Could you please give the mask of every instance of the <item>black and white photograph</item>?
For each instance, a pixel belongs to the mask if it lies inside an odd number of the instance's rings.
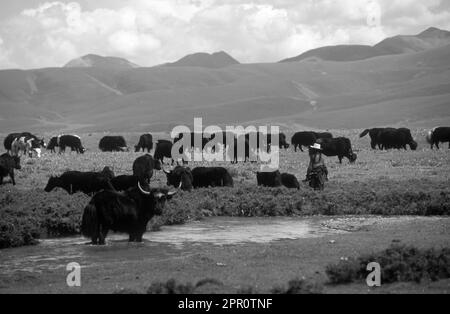
[[[450,0],[9,0],[0,2],[0,294],[110,294],[179,295],[166,304],[167,309],[196,312],[273,310],[281,307],[280,294],[450,294]]]

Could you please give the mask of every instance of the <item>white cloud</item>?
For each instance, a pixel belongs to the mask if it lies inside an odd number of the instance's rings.
[[[4,42],[2,38],[0,36],[0,66],[4,68],[16,68],[17,66],[17,64],[16,64],[11,61],[10,60],[10,54],[8,50],[4,47]]]
[[[270,62],[293,56],[310,49],[325,45],[344,44],[374,44],[388,36],[418,32],[430,26],[450,27],[450,10],[442,0],[421,1],[417,0],[303,0],[231,0],[227,1],[213,0],[130,0],[123,2],[100,1],[96,8],[86,9],[76,2],[65,3],[60,1],[42,3],[38,7],[24,9],[20,14],[0,22],[0,35],[2,39],[0,46],[0,69],[15,64],[25,67],[59,66],[76,57],[89,53],[125,57],[136,63],[147,66],[175,60],[189,53],[200,51],[211,52],[224,49],[243,62]]]

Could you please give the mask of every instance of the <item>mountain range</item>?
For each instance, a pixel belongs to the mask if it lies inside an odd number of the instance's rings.
[[[283,62],[296,62],[308,59],[315,59],[333,61],[354,61],[367,59],[379,56],[410,53],[423,51],[441,47],[450,44],[450,32],[432,27],[417,35],[397,36],[388,38],[373,46],[363,45],[343,45],[322,47],[308,51],[298,56],[280,61]]]
[[[345,129],[392,125],[431,127],[442,124],[450,125],[450,33],[433,27],[415,36],[398,36],[387,39],[374,46],[343,46],[319,48],[279,63],[241,64],[225,52],[211,54],[201,53],[189,55],[173,63],[147,68],[120,58],[89,55],[68,62],[64,67],[29,70],[0,70],[0,132],[24,131],[47,132],[114,132],[169,131],[176,125],[192,125],[194,117],[202,117],[204,125],[275,124],[286,130],[296,130],[308,128],[327,129]]]

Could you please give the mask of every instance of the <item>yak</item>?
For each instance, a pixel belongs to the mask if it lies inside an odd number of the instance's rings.
[[[165,140],[158,140],[155,150],[154,155],[154,160],[159,160],[162,164],[164,160],[164,158],[171,158],[173,163],[172,155],[171,150],[172,152],[172,147],[173,145],[171,141]]]
[[[298,180],[294,175],[287,173],[282,173],[281,176],[281,181],[282,185],[288,188],[301,190],[300,189],[300,185]]]
[[[337,156],[341,164],[344,157],[348,158],[351,163],[355,162],[358,156],[353,152],[351,143],[350,139],[343,137],[327,139],[321,139],[317,140],[317,143],[321,144],[323,154],[328,157]]]
[[[378,134],[378,141],[383,149],[387,150],[388,149],[407,149],[408,144],[412,150],[416,150],[418,145],[414,140],[409,129],[405,128],[396,129],[394,128],[387,128],[383,130]]]
[[[379,141],[379,134],[385,130],[385,128],[373,128],[371,129],[367,129],[362,132],[359,136],[361,138],[362,138],[368,134],[371,140],[371,145],[372,149],[376,149],[378,147],[380,150],[381,148],[381,144]]]
[[[279,133],[279,147],[282,148],[287,149],[291,146],[287,143],[286,137],[287,136],[283,133]]]
[[[80,136],[74,135],[62,135],[57,137],[58,141],[58,145],[60,149],[60,153],[65,152],[65,151],[67,147],[71,148],[71,151],[75,151],[79,154],[83,154],[86,150],[82,145]]]
[[[33,142],[33,147],[31,148],[35,148],[46,147],[46,144],[43,138],[39,138],[29,132],[24,132],[20,133],[12,133],[7,136],[4,141],[4,146],[7,152],[10,152],[12,148],[12,143],[17,139],[23,137],[25,141],[30,141],[31,139],[35,140]]]
[[[28,139],[28,141],[25,137],[15,138],[11,145],[11,155],[14,156],[20,156],[21,151],[22,152],[24,156],[29,155],[29,157],[32,157],[33,144],[32,143],[33,139]]]
[[[295,152],[297,152],[297,148],[299,148],[302,153],[303,151],[303,146],[308,147],[312,145],[316,142],[317,138],[315,132],[310,132],[306,131],[304,132],[298,132],[293,135],[291,139],[291,143],[294,147]]]
[[[258,186],[274,187],[278,187],[282,185],[282,181],[280,172],[281,171],[277,170],[273,172],[257,172],[257,182]]]
[[[161,170],[161,163],[159,160],[155,160],[151,155],[147,154],[146,155],[139,157],[134,161],[133,166],[133,175],[136,176],[141,184],[149,184],[150,180],[153,175],[153,171],[154,169],[159,170]]]
[[[9,153],[10,152],[12,148],[12,144],[14,140],[23,136],[24,132],[22,133],[14,133],[8,134],[4,140],[4,146],[5,150]],[[28,134],[31,135],[31,133]]]
[[[450,148],[450,127],[437,127],[432,130],[428,133],[426,138],[427,142],[431,145],[431,150],[435,145],[437,149],[441,149],[439,147],[439,143],[443,142],[441,143],[449,142],[449,150]]]
[[[172,192],[162,189],[152,189],[148,191],[144,190],[138,181],[137,186],[122,193],[109,190],[102,191],[93,196],[91,200],[84,210],[82,217],[81,232],[85,237],[90,238],[93,245],[104,245],[109,231],[128,233],[130,242],[142,242],[143,235],[146,231],[148,222],[156,215],[161,215],[163,211],[166,201],[171,199],[176,192]]]
[[[138,152],[147,150],[148,154],[153,148],[153,136],[149,133],[141,135],[138,143],[135,147],[135,152]]]
[[[92,194],[104,189],[115,190],[111,183],[114,176],[114,174],[109,167],[105,167],[102,172],[88,172],[72,171],[68,171],[64,173],[59,177],[50,177],[49,181],[44,189],[47,192],[51,192],[53,189],[58,187],[63,189],[69,193],[69,194],[73,194],[78,192],[82,192],[88,195]]]
[[[122,152],[127,151],[129,150],[126,143],[125,139],[121,136],[105,136],[100,140],[99,145],[99,149],[103,152]]]
[[[21,169],[20,162],[20,157],[16,156],[10,156],[10,155],[6,153],[0,156],[0,185],[4,184],[3,183],[3,178],[9,175],[10,178],[13,185],[16,185],[14,173],[14,169],[20,170]]]
[[[192,170],[193,182],[193,188],[219,187],[233,187],[234,184],[233,179],[227,169],[222,167],[197,167]]]
[[[47,145],[47,150],[51,151],[52,153],[56,153],[56,147],[59,147],[58,141],[58,137],[56,136],[51,138]]]
[[[172,150],[173,144],[171,141],[167,140],[158,140],[155,150],[154,155],[154,159],[159,161],[162,165],[164,162],[164,158],[170,158],[172,161],[172,165],[175,163],[174,159],[172,156]],[[187,163],[187,161],[183,159],[183,164]],[[181,150],[179,154],[182,154]]]
[[[291,143],[294,147],[295,153],[297,150],[298,147],[302,153],[303,151],[303,147],[308,147],[313,145],[317,140],[322,139],[332,139],[334,134],[327,132],[302,131],[304,132],[299,132],[295,133],[291,139]]]
[[[32,157],[32,152],[35,152],[39,158],[41,155],[41,148],[47,146],[43,138],[42,139],[38,138],[30,133],[24,132],[18,137],[13,138],[10,133],[5,140],[5,149],[8,145],[7,151],[11,151],[11,155],[18,156],[22,151],[24,155],[29,155],[29,157]],[[12,142],[9,141],[12,139]]]
[[[193,175],[191,169],[187,167],[177,166],[172,170],[166,170],[163,168],[164,173],[166,174],[167,180],[167,185],[170,186],[174,186],[184,191],[191,191],[193,188],[193,181],[194,183]]]

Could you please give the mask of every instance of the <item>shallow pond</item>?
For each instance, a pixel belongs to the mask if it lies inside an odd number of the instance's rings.
[[[268,243],[280,240],[317,237],[345,232],[328,228],[323,223],[324,219],[316,218],[287,218],[283,217],[265,218],[243,218],[215,217],[183,225],[171,226],[163,226],[159,232],[149,232],[145,234],[143,243],[128,243],[126,234],[110,234],[107,239],[107,246],[93,246],[87,244],[88,240],[81,237],[74,237],[42,240],[38,245],[12,249],[0,250],[0,274],[10,274],[17,271],[34,272],[43,272],[66,267],[68,263],[77,262],[84,267],[88,267],[101,264],[124,263],[132,261],[138,261],[143,258],[161,260],[195,253],[196,248],[208,245],[236,245],[252,243]]]

